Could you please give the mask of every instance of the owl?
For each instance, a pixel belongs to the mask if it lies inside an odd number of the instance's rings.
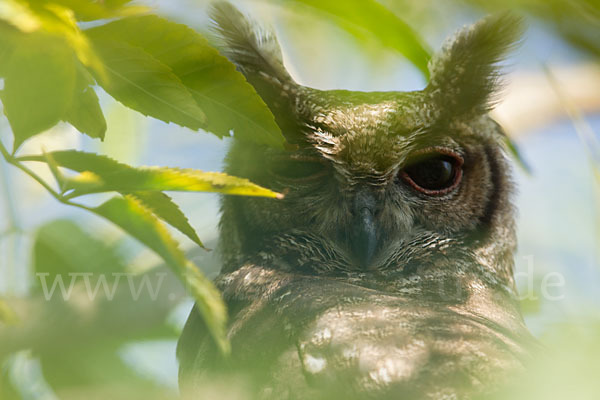
[[[271,110],[289,145],[282,150],[239,141],[232,144],[226,160],[226,172],[287,194],[282,200],[230,196],[223,198],[220,228],[222,271],[216,282],[228,307],[231,354],[225,357],[218,351],[196,309],[191,312],[179,342],[180,386],[192,398],[208,398],[203,390],[213,382],[237,382],[244,389],[236,399],[456,399],[485,398],[527,366],[533,342],[519,311],[513,273],[515,235],[510,166],[502,147],[504,132],[488,114],[494,103],[500,77],[497,65],[520,37],[522,20],[509,14],[490,16],[455,34],[429,64],[430,80],[425,89],[411,92],[364,92],[314,89],[297,84],[285,70],[278,42],[270,31],[257,26],[227,2],[213,7],[212,16],[226,55],[245,76]]]

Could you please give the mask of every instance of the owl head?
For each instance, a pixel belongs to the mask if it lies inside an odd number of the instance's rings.
[[[226,160],[226,171],[286,194],[283,200],[235,197],[224,197],[222,204],[221,236],[226,270],[233,270],[248,260],[257,257],[292,272],[330,275],[347,274],[375,274],[393,271],[407,273],[438,258],[467,253],[504,284],[512,285],[512,252],[515,245],[511,202],[510,168],[502,149],[504,133],[488,114],[494,103],[499,81],[498,64],[519,38],[522,28],[521,20],[509,14],[488,17],[454,35],[429,64],[430,82],[423,90],[408,92],[363,92],[339,90],[319,90],[298,85],[285,70],[277,41],[271,33],[252,24],[232,6],[226,3],[214,7],[213,18],[226,56],[234,62],[270,108],[289,145],[284,151],[245,142],[233,143]]]

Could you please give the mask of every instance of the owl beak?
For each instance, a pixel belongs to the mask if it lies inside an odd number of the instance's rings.
[[[363,268],[367,268],[371,263],[377,247],[377,232],[375,218],[375,209],[376,201],[372,193],[357,193],[354,203],[354,218],[351,235],[351,239],[352,251]]]

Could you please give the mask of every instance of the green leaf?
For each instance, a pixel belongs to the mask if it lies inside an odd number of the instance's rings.
[[[47,3],[42,7],[38,7],[34,8],[42,20],[44,30],[64,37],[71,46],[80,61],[85,65],[95,71],[98,75],[104,79],[106,78],[106,72],[104,66],[93,49],[88,39],[80,29],[78,25],[72,10],[55,3]]]
[[[47,35],[39,34],[22,35],[5,67],[5,86],[2,96],[4,111],[8,119],[15,137],[14,149],[18,148],[24,141],[30,137],[50,128],[60,121],[71,104],[74,91],[76,76],[74,53],[64,40]]]
[[[90,77],[86,77],[87,71],[79,71],[74,97],[71,105],[64,116],[64,120],[72,125],[81,132],[93,138],[99,138],[103,141],[107,126],[106,121],[99,103],[99,100],[91,84],[93,82]]]
[[[206,172],[190,169],[182,169],[163,167],[141,167],[135,168],[118,162],[105,156],[83,152],[68,150],[48,153],[46,156],[50,156],[57,165],[82,173],[73,178],[65,178],[61,185],[65,190],[75,190],[67,197],[73,197],[85,194],[112,191],[129,193],[143,191],[189,191],[212,192],[235,195],[257,196],[281,199],[282,195],[256,185],[246,179],[234,177],[218,172]],[[45,156],[26,156],[18,158],[21,161],[47,161]]]
[[[5,22],[0,20],[0,77],[4,77],[11,57],[21,35],[19,31],[9,24]]]
[[[124,41],[125,38],[113,39],[100,38],[93,36],[93,43],[108,72],[108,80],[103,80],[100,76],[96,77],[103,88],[116,99],[125,105],[145,115],[154,117],[166,122],[173,122],[179,125],[195,130],[205,126],[206,117],[198,106],[188,90],[178,77],[172,72],[170,68],[139,47],[132,46]]]
[[[105,77],[104,67],[91,47],[87,37],[82,33],[77,24],[73,11],[69,8],[55,2],[33,2],[9,0],[3,0],[3,7],[0,7],[0,18],[6,21],[25,33],[32,33],[34,32],[53,35],[66,41],[71,47],[81,62],[85,65],[95,70],[100,76]]]
[[[187,260],[175,241],[161,222],[140,202],[131,196],[113,198],[97,207],[89,210],[107,219],[120,227],[125,231],[161,256],[165,261],[184,282],[195,299],[205,322],[214,339],[224,353],[229,353],[229,344],[226,339],[225,330],[227,313],[219,292],[210,281],[201,274],[197,267]]]
[[[356,35],[356,28],[371,33],[385,46],[399,52],[418,68],[425,77],[430,77],[427,65],[431,55],[423,39],[408,25],[393,13],[375,0],[346,0],[342,2],[337,0],[283,0],[287,4],[305,6],[325,15],[332,21],[337,23],[351,33]]]
[[[85,31],[94,41],[108,38],[125,41],[132,45],[143,49],[172,70],[189,90],[200,107],[207,116],[207,129],[219,137],[229,136],[232,129],[237,138],[246,139],[281,148],[285,140],[269,109],[254,89],[226,58],[220,55],[201,35],[184,25],[174,23],[156,16],[150,15],[123,19]]]
[[[180,231],[197,244],[204,248],[204,246],[185,215],[169,196],[161,192],[135,192],[128,194],[131,196],[141,202],[145,207],[149,209],[158,217]]]
[[[66,112],[65,120],[74,126],[79,131],[93,138],[98,138],[103,139],[107,128],[106,122],[99,103],[99,100],[94,90],[91,86],[87,86],[82,90],[78,90],[75,94],[71,108]]]
[[[58,275],[67,285],[69,281],[69,273],[78,272],[109,273],[126,271],[125,264],[115,248],[92,236],[75,223],[69,220],[54,220],[40,227],[35,236],[33,250],[33,264],[35,272],[50,274],[44,279],[51,284]]]

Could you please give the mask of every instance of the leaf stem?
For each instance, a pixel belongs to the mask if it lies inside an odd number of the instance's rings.
[[[84,209],[90,211],[90,208],[83,205],[71,202],[60,193],[54,189],[45,181],[41,177],[34,173],[31,169],[24,165],[14,156],[8,153],[8,152],[2,143],[0,141],[0,152],[8,163],[16,167],[29,176],[45,188],[55,199],[64,204]]]

